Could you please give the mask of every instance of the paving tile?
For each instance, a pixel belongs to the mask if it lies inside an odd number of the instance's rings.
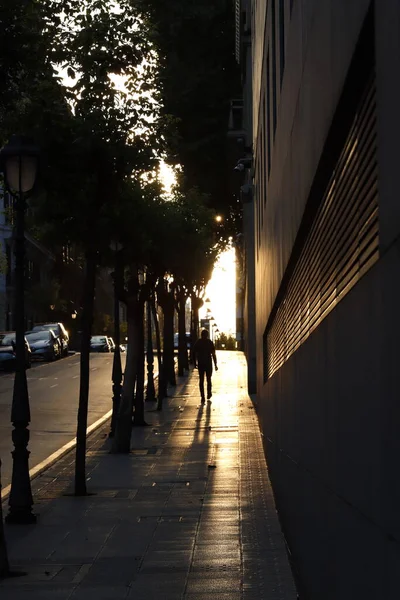
[[[104,585],[99,586],[83,585],[74,590],[68,600],[91,600],[92,598],[96,600],[122,600],[128,597],[130,590],[130,588],[126,586],[120,586]]]
[[[196,372],[178,380],[174,395],[165,400],[163,412],[154,412],[154,405],[146,405],[151,428],[134,428],[132,435],[132,452],[128,455],[109,455],[108,422],[88,439],[87,473],[90,496],[79,498],[69,497],[74,470],[74,453],[65,456],[32,483],[36,511],[41,515],[35,527],[5,528],[12,565],[27,569],[28,575],[15,581],[0,582],[0,600],[58,600],[112,600],[126,598],[140,600],[295,600],[296,594],[267,471],[257,419],[250,399],[245,392],[246,365],[242,354],[234,352],[221,356],[220,369],[215,375],[213,403],[200,409]]]
[[[24,586],[26,587],[15,589],[9,589],[0,587],[1,600],[69,600],[72,590],[70,587],[66,588],[56,587],[40,587]]]
[[[186,590],[187,595],[199,592],[212,594],[215,593],[223,593],[236,592],[240,590],[241,580],[241,576],[234,573],[219,572],[209,572],[205,575],[196,573],[196,578],[192,574],[189,578]]]
[[[242,600],[240,591],[234,591],[226,593],[214,592],[208,592],[204,593],[198,592],[185,594],[184,599],[187,600]],[[256,599],[261,600],[261,598]]]

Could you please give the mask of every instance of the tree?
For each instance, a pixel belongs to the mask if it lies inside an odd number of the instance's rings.
[[[160,67],[159,85],[162,102],[162,113],[169,126],[166,130],[166,137],[169,144],[168,160],[172,163],[181,165],[183,170],[182,189],[186,191],[195,188],[210,196],[213,208],[225,215],[225,230],[227,238],[235,230],[236,224],[234,217],[238,207],[229,190],[227,170],[233,167],[227,164],[227,136],[230,102],[240,91],[240,80],[234,54],[234,3],[230,0],[200,0],[196,2],[184,2],[176,0],[131,0],[140,6],[145,19],[152,27],[152,39],[157,50]]]
[[[171,249],[176,251],[171,255],[170,270],[174,277],[174,288],[179,321],[178,371],[181,376],[188,365],[186,340],[185,309],[187,298],[192,298],[195,311],[194,318],[198,320],[198,311],[201,297],[204,293],[206,285],[211,277],[213,265],[224,244],[216,239],[216,230],[215,211],[208,206],[209,200],[208,196],[200,192],[196,187],[186,193],[176,192],[176,200],[179,217],[177,221],[179,229],[178,242]],[[196,342],[197,329],[192,332],[192,345]]]
[[[10,134],[21,131],[20,126],[26,134],[25,128],[28,124],[32,106],[37,106],[39,102],[39,93],[52,82],[53,70],[48,57],[47,46],[48,38],[43,33],[43,10],[38,2],[32,2],[28,3],[24,0],[16,0],[12,2],[2,3],[0,10],[0,19],[2,30],[2,43],[0,47],[0,136],[2,142],[7,141]]]
[[[73,116],[64,155],[68,169],[63,182],[65,188],[59,192],[57,205],[45,202],[45,212],[59,228],[62,223],[64,238],[80,246],[85,257],[85,273],[82,306],[81,372],[77,434],[75,484],[75,494],[86,495],[85,461],[89,376],[89,357],[96,269],[103,254],[107,252],[112,237],[117,231],[116,226],[123,201],[127,200],[125,183],[135,171],[137,179],[143,173],[151,169],[156,159],[152,146],[156,147],[154,131],[149,122],[155,117],[155,108],[147,94],[152,75],[153,63],[145,29],[139,21],[135,7],[125,0],[120,0],[118,8],[107,0],[88,0],[83,4],[68,0],[46,0],[46,27],[52,38],[51,58],[70,79],[65,87],[65,95]]]
[[[215,343],[215,345],[216,349],[221,350],[235,350],[236,348],[236,341],[234,337],[230,335],[224,334],[226,333],[221,333]]]

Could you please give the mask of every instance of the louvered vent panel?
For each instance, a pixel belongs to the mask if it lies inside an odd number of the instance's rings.
[[[236,61],[240,64],[241,46],[241,0],[235,0],[235,53]]]
[[[377,259],[379,254],[378,219],[377,158],[375,79],[368,87],[356,115],[345,144],[289,281],[285,293],[272,321],[264,334],[264,379],[271,377],[295,351]]]

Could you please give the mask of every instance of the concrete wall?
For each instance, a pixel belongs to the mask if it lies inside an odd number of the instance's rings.
[[[400,417],[398,359],[398,347],[400,336],[400,322],[398,318],[385,326],[387,314],[396,315],[400,302],[400,242],[397,242],[352,290],[301,347],[269,381],[265,387],[260,402],[261,423],[272,481],[285,531],[310,599],[339,600],[383,600],[400,597],[400,528],[398,463],[400,455]]]
[[[245,243],[244,248],[246,264],[246,281],[244,315],[246,315],[245,322],[245,351],[247,362],[247,368],[248,390],[249,394],[255,394],[257,390],[256,375],[257,371],[256,350],[255,311],[255,274],[254,261],[255,257],[254,244],[254,202],[243,205],[243,224],[245,235]]]
[[[258,354],[261,350],[262,334],[277,293],[291,252],[318,163],[330,126],[368,6],[370,0],[354,0],[350,3],[346,0],[294,0],[291,20],[287,19],[286,60],[282,89],[277,99],[278,113],[275,142],[272,146],[271,172],[267,192],[266,211],[257,261],[257,318],[260,328],[258,332]],[[255,40],[255,46],[268,45],[269,30],[267,21],[267,40]],[[259,112],[256,94],[254,100],[254,114]],[[262,378],[262,369],[257,375]]]
[[[309,600],[388,600],[400,597],[400,487],[398,473],[400,454],[400,404],[399,357],[400,323],[400,206],[397,181],[400,128],[399,58],[400,54],[400,3],[393,0],[375,1],[376,68],[377,74],[380,241],[381,255],[379,260],[273,377],[265,385],[263,379],[263,334],[290,256],[321,155],[369,4],[369,0],[294,0],[291,17],[288,0],[285,4],[286,58],[282,88],[278,92],[277,126],[261,231],[256,252],[256,327],[258,404],[269,467],[284,528]],[[254,95],[254,113],[259,114],[266,68],[260,59],[261,48],[268,47],[270,31],[270,5],[269,1],[264,39],[260,27],[254,31],[254,82],[261,81],[260,93]],[[256,139],[259,120],[254,118]]]

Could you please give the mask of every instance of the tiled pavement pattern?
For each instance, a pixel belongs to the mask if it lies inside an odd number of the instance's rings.
[[[26,575],[4,580],[0,585],[0,600],[109,600],[128,599],[149,600],[295,600],[296,593],[266,469],[255,411],[246,391],[244,356],[240,353],[222,352],[218,356],[220,369],[214,376],[214,395],[210,404],[200,408],[196,371],[179,380],[174,396],[166,400],[162,413],[155,412],[152,403],[146,407],[150,427],[133,429],[131,455],[109,455],[108,427],[103,427],[90,437],[88,447],[88,490],[94,494],[83,498],[70,496],[74,454],[67,455],[33,482],[36,512],[40,515],[36,526],[6,526],[9,555],[13,569],[25,571]]]

